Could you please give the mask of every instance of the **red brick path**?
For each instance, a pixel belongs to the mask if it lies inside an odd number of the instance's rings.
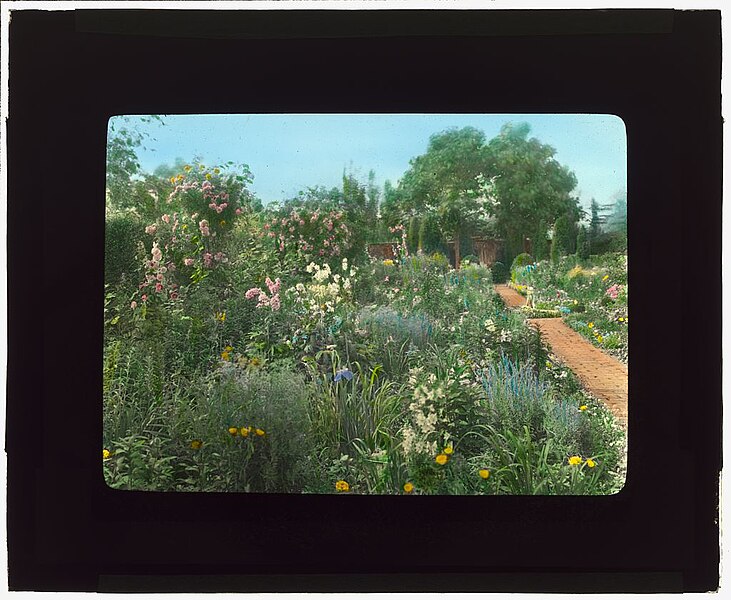
[[[623,426],[627,426],[628,406],[628,367],[615,358],[604,353],[564,323],[561,318],[528,319],[529,325],[538,329],[556,357],[574,372],[587,390],[607,405]],[[513,289],[503,285],[496,285],[495,288],[509,308],[515,308],[525,304],[525,299]]]
[[[506,306],[509,308],[514,308],[522,306],[525,304],[526,300],[521,294],[506,285],[501,284],[499,285],[495,285],[495,289],[505,302]]]

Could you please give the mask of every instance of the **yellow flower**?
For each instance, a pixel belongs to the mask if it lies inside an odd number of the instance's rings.
[[[444,454],[449,455],[453,454],[453,448],[450,444],[450,446],[445,447],[443,451]]]
[[[589,328],[593,328],[594,327],[594,323],[593,322],[589,322],[588,325]]]
[[[189,172],[191,171],[191,166],[189,165],[185,165],[184,167],[184,171]]]
[[[261,364],[261,360],[257,357],[253,357],[249,360],[249,364],[254,367],[260,366]]]
[[[224,350],[227,352],[231,352],[233,349],[233,347],[229,345],[227,345]]]
[[[579,409],[580,411],[584,411],[588,409],[587,405],[583,405],[579,407]]]
[[[105,460],[111,457],[111,452],[107,449],[103,449],[103,459]]]
[[[265,435],[265,431],[261,429],[257,428],[255,431],[256,435],[260,436],[264,436]]]
[[[484,479],[487,479],[490,475],[490,471],[486,469],[482,469],[478,471],[479,476]]]
[[[220,173],[220,169],[218,168],[214,168],[214,172],[215,174],[219,174]]]
[[[183,224],[181,228],[182,230],[186,230],[188,229],[188,225],[187,224]]]
[[[623,317],[619,317],[619,322],[624,322],[624,318]]]
[[[414,487],[414,486],[412,483],[408,482],[403,486],[403,488],[406,493],[410,493],[413,491]]]
[[[605,281],[609,279],[609,275],[605,275],[602,279],[602,281]]]
[[[238,432],[238,428],[236,427],[230,427],[229,426],[228,431],[232,436],[236,436]]]
[[[394,265],[394,261],[391,259],[387,259],[383,261],[383,264],[387,266],[392,266]]]
[[[205,170],[205,167],[202,163],[201,165],[200,163],[199,168],[201,171]]]
[[[568,459],[568,463],[571,465],[577,465],[581,464],[582,460],[580,456],[573,456]]]
[[[184,178],[185,177],[181,174],[179,174],[176,179],[179,181],[182,181]]]
[[[589,468],[593,468],[596,466],[596,462],[591,459],[587,459],[586,463]]]
[[[227,223],[226,222],[225,220],[221,220],[220,223],[221,226],[223,226]]]
[[[176,183],[176,178],[177,177],[173,176],[170,178],[170,182],[174,184]]]
[[[597,336],[597,341],[600,343],[604,342],[603,341],[603,337],[600,335]]]
[[[226,313],[225,312],[215,313],[215,319],[223,323],[225,321],[226,317]]]
[[[212,177],[210,173],[206,173],[205,178],[205,179],[210,181]]]
[[[248,437],[249,433],[250,432],[248,427],[243,427],[240,429],[240,433],[242,437]]]
[[[221,353],[221,357],[224,361],[228,361],[230,360],[230,356],[229,352],[225,351]]]
[[[440,454],[436,456],[435,460],[438,464],[443,465],[447,463],[448,459],[448,458],[447,454]]]
[[[345,481],[344,480],[340,480],[335,483],[336,490],[341,491],[347,492],[350,488],[349,484]]]
[[[202,446],[202,441],[200,440],[193,440],[191,443],[191,448],[197,450],[201,448]]]
[[[549,368],[551,368],[553,366],[551,362],[549,361],[546,362],[546,367]]]

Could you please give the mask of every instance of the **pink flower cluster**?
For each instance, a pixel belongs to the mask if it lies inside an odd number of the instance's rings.
[[[163,262],[163,254],[159,247],[157,242],[153,242],[151,254],[151,260],[146,261],[147,272],[144,281],[139,284],[139,289],[143,290],[151,286],[156,294],[162,294],[168,289],[169,298],[173,300],[178,298],[178,286],[168,280],[169,274],[177,270],[173,261]],[[143,293],[142,300],[144,303],[147,299],[147,295]],[[136,302],[135,305],[131,307],[136,308]]]
[[[403,224],[399,224],[393,227],[389,227],[389,232],[394,233],[401,232],[401,243],[397,245],[395,249],[397,254],[401,253],[405,256],[408,256],[407,235],[405,226]]]
[[[310,257],[313,253],[317,253],[321,256],[339,256],[350,247],[349,241],[351,234],[346,224],[342,221],[345,214],[341,211],[321,212],[319,209],[311,212],[304,209],[293,209],[281,217],[272,218],[270,222],[264,223],[260,237],[268,237],[273,239],[280,252],[290,249],[303,256]]]
[[[614,284],[606,290],[606,295],[610,297],[612,300],[616,300],[622,288],[622,286],[618,284]]]
[[[268,296],[262,289],[257,287],[249,289],[244,296],[249,300],[256,298],[258,301],[257,308],[267,306],[276,311],[281,308],[281,300],[279,294],[281,283],[280,279],[278,277],[274,282],[267,276],[265,283],[271,296]]]

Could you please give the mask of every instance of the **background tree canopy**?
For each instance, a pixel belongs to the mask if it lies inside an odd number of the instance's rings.
[[[527,138],[531,127],[526,123],[515,125],[507,123],[502,128],[499,135],[489,142],[486,154],[488,158],[487,170],[495,178],[495,193],[499,201],[494,211],[498,233],[505,239],[507,261],[522,251],[523,239],[534,233],[537,222],[541,220],[551,224],[564,215],[575,223],[583,216],[577,199],[571,195],[577,183],[575,175],[555,160],[555,149],[534,138]]]
[[[412,160],[397,189],[387,188],[385,212],[391,220],[399,219],[403,221],[414,215],[437,215],[442,234],[453,237],[457,243],[455,260],[459,262],[459,241],[462,236],[479,232],[491,226],[505,241],[506,262],[522,251],[524,238],[533,236],[538,221],[552,224],[560,217],[566,215],[572,226],[583,216],[577,199],[571,195],[577,182],[573,173],[555,160],[555,149],[529,136],[530,125],[506,123],[495,138],[487,142],[483,132],[473,127],[446,130],[431,137],[426,153]]]

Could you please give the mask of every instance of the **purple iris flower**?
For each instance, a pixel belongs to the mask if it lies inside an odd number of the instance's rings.
[[[334,377],[334,382],[337,382],[344,378],[349,381],[353,379],[353,372],[346,368],[338,370]]]

